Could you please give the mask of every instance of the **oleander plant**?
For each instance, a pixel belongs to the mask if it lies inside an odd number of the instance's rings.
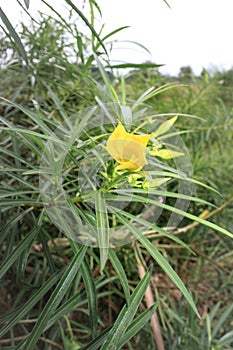
[[[233,207],[232,174],[233,167],[232,144],[233,119],[232,70],[211,72],[204,69],[200,76],[195,76],[190,67],[183,67],[177,77],[166,76],[160,73],[158,64],[149,62],[138,64],[132,61],[114,65],[109,58],[119,31],[126,30],[127,25],[104,35],[101,20],[101,9],[97,1],[89,0],[80,5],[70,0],[64,0],[67,13],[63,12],[51,1],[41,0],[48,11],[40,12],[35,19],[30,13],[30,0],[19,1],[25,13],[25,19],[16,29],[8,18],[8,14],[0,8],[1,25],[0,94],[0,305],[0,349],[91,350],[145,349],[152,350],[225,350],[233,348],[232,313],[232,261],[233,235],[232,231]]]

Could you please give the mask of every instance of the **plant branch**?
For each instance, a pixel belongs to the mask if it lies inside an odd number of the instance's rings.
[[[151,326],[154,336],[155,341],[157,346],[157,350],[165,350],[164,344],[163,340],[159,321],[158,316],[156,311],[155,311],[150,320]],[[149,308],[155,303],[151,285],[149,284],[145,293],[145,301],[148,309]],[[140,278],[142,280],[146,272],[144,267],[140,261],[140,260],[139,256],[137,260],[137,265]]]

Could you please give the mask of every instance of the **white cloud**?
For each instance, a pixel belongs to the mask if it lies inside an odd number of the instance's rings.
[[[163,63],[167,65],[163,70],[172,73],[177,73],[180,67],[186,65],[191,65],[196,72],[200,72],[203,66],[207,68],[208,66],[213,65],[229,68],[233,65],[233,51],[232,42],[233,24],[232,20],[233,6],[233,0],[170,0],[171,9],[168,8],[162,0],[124,0],[112,1],[100,0],[99,2],[102,9],[104,22],[106,22],[106,29],[110,30],[123,25],[130,25],[132,27],[117,36],[122,39],[128,39],[137,41],[146,46],[152,53],[151,57],[147,56],[147,59],[151,59],[157,63]],[[144,56],[125,52],[117,56],[126,61],[134,59],[142,60]]]
[[[232,19],[233,7],[233,0],[170,0],[171,9],[170,10],[162,0],[97,0],[104,18],[96,20],[98,25],[105,23],[104,33],[107,33],[122,26],[129,25],[130,27],[112,37],[121,41],[131,40],[146,46],[151,51],[150,55],[137,46],[124,42],[116,44],[112,54],[112,59],[129,62],[142,62],[147,60],[151,60],[156,63],[164,63],[166,66],[161,70],[173,74],[177,74],[181,66],[191,65],[196,73],[200,73],[202,67],[216,66],[228,69],[233,66],[233,48],[232,43],[233,23]],[[6,13],[11,21],[16,24],[22,17],[22,12],[16,0],[0,0],[0,5]],[[40,10],[44,12],[48,12],[48,8],[39,0],[31,0],[30,5],[29,12],[34,15]],[[55,8],[60,10],[64,16],[64,8],[67,6],[64,1],[54,1],[50,0],[50,4],[56,3]]]

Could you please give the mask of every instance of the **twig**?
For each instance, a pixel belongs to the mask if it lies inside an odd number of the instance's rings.
[[[44,342],[54,346],[60,349],[63,349],[63,346],[53,341],[43,337],[38,338],[42,341],[44,341]]]
[[[196,221],[192,223],[181,228],[175,230],[174,228],[162,228],[168,231],[174,233],[172,234],[178,235],[184,233],[185,233],[191,229],[196,227],[196,226],[200,225],[200,222]],[[220,206],[217,208],[211,211],[206,212],[206,214],[202,216],[202,219],[207,219],[213,216],[224,209],[226,207],[232,202],[233,202],[233,196],[230,198]],[[148,231],[143,233],[151,237],[156,238],[163,237],[163,235],[158,233],[155,232],[157,231]]]
[[[43,341],[60,349],[63,349],[63,346],[55,342],[44,337],[42,337],[38,338],[42,341]],[[0,340],[0,344],[7,344],[12,342],[12,339],[10,338],[6,338],[8,339],[2,339]],[[28,336],[26,335],[22,336],[14,337],[14,341],[17,342],[22,340],[26,338]]]
[[[155,341],[157,346],[157,350],[165,350],[159,321],[158,316],[156,311],[155,311],[152,316],[150,321],[152,330],[153,332]],[[145,301],[148,308],[149,308],[155,303],[154,298],[150,284],[149,284],[145,293]],[[143,278],[145,274],[145,270],[144,267],[140,261],[140,259],[136,259],[138,260],[138,263],[137,263],[140,279],[142,279]]]
[[[0,340],[0,344],[7,344],[12,342],[12,339],[10,338],[6,338],[8,339],[2,339]],[[17,342],[18,341],[25,339],[26,336],[19,336],[17,337],[12,338],[15,339],[13,340]]]
[[[231,198],[222,204],[222,205],[215,209],[210,212],[208,212],[201,218],[206,219],[207,219],[213,216],[224,209],[226,207],[232,202],[233,202],[233,195]],[[177,230],[174,232],[173,233],[177,234],[184,233],[193,228],[201,224],[198,222],[193,222],[193,223]]]

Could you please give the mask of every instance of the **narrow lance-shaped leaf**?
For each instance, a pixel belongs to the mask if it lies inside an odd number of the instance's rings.
[[[94,28],[88,20],[84,15],[82,11],[80,11],[74,3],[70,0],[65,0],[67,4],[69,4],[73,9],[81,18],[87,26],[91,31],[92,33],[96,38],[97,39],[104,50],[105,53],[107,53],[106,49],[103,42]]]
[[[112,101],[119,103],[119,98],[117,93],[113,87],[113,85],[112,85],[109,77],[99,58],[98,59],[98,55],[94,54],[94,57],[96,62],[102,78],[103,78],[106,87],[106,91],[107,93],[104,97],[108,99],[108,102],[114,102]],[[96,98],[97,102],[99,101]],[[103,91],[102,94],[103,96]]]
[[[167,133],[165,132],[169,131],[176,121],[178,117],[179,116],[176,116],[168,120],[161,124],[158,128],[153,134],[154,137],[157,137],[161,135]]]
[[[0,227],[0,245],[1,245],[7,235],[10,230],[19,223],[22,218],[28,214],[33,208],[31,207],[27,209],[20,213],[18,213],[10,219],[9,220],[9,221],[3,223]]]
[[[154,96],[155,96],[170,89],[174,88],[179,85],[166,84],[157,88],[153,87],[152,87],[147,90],[136,100],[132,106],[131,110],[133,111],[140,105],[144,103],[148,100]]]
[[[117,274],[120,280],[122,287],[124,291],[126,301],[129,305],[130,295],[129,286],[127,277],[124,269],[118,257],[114,250],[113,248],[109,249],[109,257],[113,267]]]
[[[94,278],[93,278],[89,264],[84,260],[81,266],[81,270],[82,276],[85,286],[85,288],[87,296],[90,319],[93,337],[95,336],[97,327],[98,319],[98,312],[97,295],[95,283]]]
[[[102,347],[101,346],[101,350],[116,350],[120,349],[119,345],[122,339],[133,319],[135,315],[143,297],[148,286],[150,282],[151,275],[148,271],[143,278],[138,284],[130,298],[129,306],[128,307],[125,305],[118,316]]]
[[[151,318],[156,309],[157,309],[158,303],[156,303],[147,309],[141,314],[136,318],[134,319],[127,329],[119,344],[119,349],[120,349],[142,329]]]
[[[192,220],[195,222],[199,222],[201,224],[205,225],[205,226],[224,234],[229,237],[233,239],[233,233],[223,228],[212,222],[206,220],[202,218],[186,212],[180,209],[160,202],[152,199],[151,198],[147,198],[146,200],[147,202],[170,211]],[[141,196],[135,195],[133,197],[135,202],[136,201],[141,202],[145,202],[145,198]]]
[[[195,304],[190,294],[185,286],[183,282],[174,270],[169,263],[152,243],[135,227],[128,221],[119,214],[117,212],[115,215],[117,216],[120,222],[128,227],[132,233],[135,237],[144,247],[160,266],[171,280],[179,289],[197,315],[198,315],[198,312]]]
[[[123,216],[128,218],[135,222],[139,223],[138,224],[143,226],[147,228],[147,229],[151,229],[172,240],[179,244],[194,254],[194,253],[189,246],[178,237],[175,235],[163,229],[156,225],[151,223],[146,220],[143,219],[138,216],[135,217],[134,215],[130,213],[125,211],[121,211],[121,213]]]
[[[81,265],[81,274],[84,282],[86,295],[87,297],[89,312],[90,316],[90,320],[92,331],[92,336],[94,337],[96,333],[97,326],[98,320],[98,313],[97,294],[95,282],[94,278],[92,274],[91,269],[86,258],[85,257]],[[75,242],[71,240],[70,242],[72,247],[74,251],[78,252],[78,246]]]
[[[98,243],[100,254],[100,264],[101,270],[103,270],[105,266],[108,257],[109,239],[109,228],[108,217],[108,213],[104,196],[103,195],[100,191],[96,191],[95,194],[95,198],[96,220],[96,227],[98,239]]]
[[[157,68],[163,66],[163,64],[144,63],[143,64],[131,63],[126,63],[122,64],[110,65],[107,67],[119,69],[132,68],[138,69],[149,68]]]
[[[78,252],[74,257],[66,271],[56,287],[44,308],[39,317],[32,331],[25,341],[21,342],[16,348],[17,350],[19,349],[23,350],[28,349],[34,349],[37,342],[40,336],[45,329],[50,317],[54,314],[57,308],[71,284],[79,269],[85,255],[88,246],[82,246]]]
[[[0,16],[9,33],[11,37],[14,41],[17,49],[19,53],[27,64],[28,64],[28,61],[26,52],[19,36],[12,25],[8,18],[0,6]]]
[[[46,326],[46,330],[63,317],[63,316],[68,314],[73,310],[83,306],[87,304],[88,302],[85,291],[81,293],[76,295],[74,295],[70,298],[57,309],[55,314],[51,317],[50,317],[49,321]],[[103,291],[105,292],[100,292],[96,293],[96,297],[100,299],[104,298],[112,294],[114,294],[114,292],[108,291]],[[112,279],[107,279],[107,284],[112,282]],[[98,318],[98,313],[97,316]]]
[[[43,212],[36,221],[35,226],[31,232],[30,232],[24,237],[11,254],[3,263],[0,268],[0,279],[5,274],[18,258],[30,245],[35,237],[38,233],[40,229],[42,217],[43,217]]]
[[[171,8],[168,2],[169,1],[163,0],[168,7]]]
[[[221,327],[223,326],[226,321],[227,317],[231,314],[232,314],[233,308],[233,303],[227,307],[220,317],[218,317],[218,321],[217,322],[213,328],[212,333],[212,339],[215,339],[216,336]],[[232,335],[233,337],[233,334]]]
[[[157,303],[156,302],[153,306],[146,310],[134,319],[127,329],[123,337],[121,338],[118,349],[120,349],[135,335],[143,328],[150,319],[157,307]],[[97,336],[94,340],[89,343],[84,347],[80,350],[98,350],[102,344],[103,344],[106,339],[109,332],[110,332],[111,328],[107,328],[109,329],[106,329]]]
[[[25,317],[28,313],[44,296],[54,285],[58,280],[61,275],[61,271],[60,271],[54,274],[48,280],[47,279],[45,284],[40,287],[32,296],[31,298],[26,301],[20,309],[16,311],[13,315],[5,324],[1,329],[0,332],[0,338],[14,327],[19,321]]]
[[[24,0],[25,5],[27,9],[29,9],[30,1],[31,0]]]
[[[149,151],[149,154],[155,156],[159,157],[163,159],[167,159],[165,160],[171,159],[182,156],[185,154],[183,153],[167,149],[161,149],[163,150],[157,149],[159,150],[153,150]]]

